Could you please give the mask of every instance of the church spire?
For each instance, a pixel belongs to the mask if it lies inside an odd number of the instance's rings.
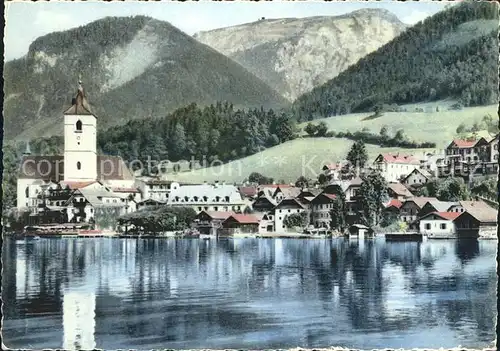
[[[77,115],[94,115],[91,110],[85,95],[82,83],[81,77],[79,74],[78,87],[76,97],[72,101],[72,106],[64,112],[64,114]]]

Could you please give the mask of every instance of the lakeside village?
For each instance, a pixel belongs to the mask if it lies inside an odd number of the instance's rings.
[[[358,237],[374,234],[384,234],[388,238],[400,240],[423,240],[429,238],[496,238],[497,214],[497,196],[483,195],[479,192],[465,198],[459,196],[465,191],[470,191],[471,179],[496,179],[498,172],[498,134],[490,140],[483,138],[464,140],[453,140],[442,153],[423,153],[421,157],[401,154],[380,154],[372,164],[366,164],[353,170],[349,163],[326,164],[321,171],[322,185],[304,179],[294,184],[267,184],[263,176],[254,183],[236,184],[215,183],[185,184],[162,178],[135,176],[120,157],[97,155],[96,140],[97,118],[91,111],[81,84],[71,106],[64,113],[64,156],[36,156],[29,153],[29,143],[20,165],[17,186],[17,220],[7,222],[11,234],[24,239],[48,236],[135,236],[152,237],[180,236],[211,238],[227,236],[282,237],[318,237],[348,235]],[[422,189],[437,180],[449,181],[448,199],[422,195]],[[356,142],[350,152],[357,147],[364,148]]]

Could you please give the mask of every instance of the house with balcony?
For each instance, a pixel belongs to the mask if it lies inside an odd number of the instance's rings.
[[[419,168],[421,163],[419,159],[411,155],[395,154],[386,153],[388,154],[381,154],[377,156],[373,164],[374,169],[379,171],[384,178],[388,182],[398,182],[412,172],[415,168]]]
[[[427,202],[432,201],[437,201],[437,199],[433,197],[413,197],[405,200],[400,208],[400,221],[405,222],[412,228],[415,228],[415,225],[418,225],[418,215]]]
[[[491,154],[491,146],[485,138],[481,137],[482,138],[465,140],[459,139],[454,139],[445,150],[445,161],[443,165],[437,169],[440,177],[444,177],[450,175],[455,176],[468,177],[470,173],[477,174],[482,174],[484,164],[490,162]]]
[[[137,179],[135,184],[135,188],[137,188],[142,195],[142,200],[150,199],[166,203],[169,199],[170,192],[180,187],[180,183],[169,180],[164,180],[156,178],[145,178],[141,179]]]
[[[256,216],[252,215],[244,214],[232,214],[222,222],[222,228],[220,231],[220,235],[226,236],[230,236],[236,234],[254,234],[259,232],[259,220]]]
[[[483,201],[476,201],[472,202],[464,202],[463,206],[464,212],[455,212],[460,215],[454,220],[458,238],[477,238],[481,237],[492,238],[497,238],[498,215],[498,211],[495,209],[489,206]]]
[[[104,187],[99,188],[83,188],[75,190],[70,198],[65,205],[66,207],[68,222],[73,223],[94,223],[99,220],[98,216],[105,216],[109,215],[115,219],[125,214],[136,211],[136,204],[134,200],[122,195],[117,194]]]
[[[312,200],[310,205],[311,215],[311,223],[317,228],[330,228],[331,220],[330,212],[333,208],[335,202],[337,198],[334,194],[321,193]]]
[[[230,216],[236,214],[233,212],[228,212],[200,211],[195,218],[194,223],[194,227],[202,234],[204,234],[216,236],[221,229],[223,228],[222,223]]]

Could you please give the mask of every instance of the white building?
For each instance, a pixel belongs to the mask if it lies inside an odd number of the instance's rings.
[[[97,125],[97,118],[92,112],[86,99],[84,91],[80,83],[75,97],[72,102],[72,106],[64,111],[64,154],[53,156],[37,156],[26,153],[22,159],[17,184],[17,209],[27,208],[34,214],[39,203],[37,200],[50,184],[57,184],[74,189],[82,188],[82,184],[91,183],[98,181],[105,186],[112,188],[134,188],[135,179],[121,158],[116,156],[97,155],[96,133]]]
[[[274,228],[276,232],[281,233],[286,232],[288,228],[285,226],[284,221],[286,216],[306,211],[305,206],[297,200],[292,198],[288,198],[282,200],[275,208],[274,210],[275,228]]]
[[[419,187],[424,185],[432,179],[433,177],[431,173],[428,170],[420,168],[415,168],[412,172],[407,175],[402,181],[402,183],[408,187]]]
[[[66,204],[66,208],[69,222],[89,222],[96,219],[96,215],[101,211],[111,210],[117,217],[124,214],[136,211],[136,202],[128,197],[129,196],[119,193],[115,193],[104,187],[100,188],[86,188],[75,190]]]
[[[197,213],[203,211],[221,211],[225,212],[229,211],[238,212],[243,212],[245,208],[245,202],[237,188],[233,185],[219,184],[214,184],[188,185],[183,185],[171,190],[167,203],[168,206],[187,207],[192,207]]]
[[[420,160],[410,155],[392,154],[381,154],[374,160],[374,166],[376,170],[380,171],[382,175],[386,180],[388,182],[398,182],[412,172],[415,168],[419,168],[420,164]]]
[[[142,200],[147,200],[149,199],[167,203],[169,199],[170,192],[179,188],[180,184],[179,183],[167,180],[155,179],[137,179],[135,184],[142,194]]]
[[[96,116],[92,113],[85,97],[83,89],[80,82],[76,97],[73,99],[72,106],[64,112],[64,180],[69,181],[83,181],[88,180],[90,181],[98,179],[97,167],[97,152],[96,148],[97,142],[96,136],[97,122]]]
[[[446,236],[456,236],[456,229],[453,220],[458,217],[462,213],[452,212],[434,212],[426,215],[419,219],[419,229],[420,233],[428,235],[433,237]]]

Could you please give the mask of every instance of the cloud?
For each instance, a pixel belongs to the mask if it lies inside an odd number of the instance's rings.
[[[418,22],[423,20],[431,15],[430,13],[416,10],[418,11],[414,11],[410,14],[406,16],[405,16],[401,19],[404,23],[412,25],[418,23]]]

